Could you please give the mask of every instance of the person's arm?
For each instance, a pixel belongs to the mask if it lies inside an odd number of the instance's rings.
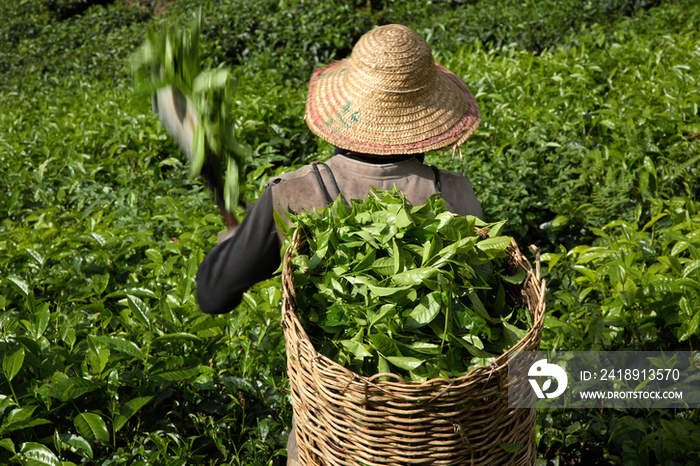
[[[272,277],[280,263],[280,248],[274,220],[271,189],[267,188],[253,207],[243,220],[234,235],[212,249],[199,267],[197,277],[197,300],[201,310],[206,313],[213,314],[225,313],[232,310],[241,302],[243,293],[256,283]]]

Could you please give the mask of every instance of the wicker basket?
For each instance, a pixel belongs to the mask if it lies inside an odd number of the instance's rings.
[[[539,274],[539,260],[535,272],[514,241],[507,249],[511,265],[524,269],[528,273],[522,288],[523,301],[533,315],[533,326],[522,340],[488,366],[477,367],[462,377],[451,379],[435,379],[424,382],[407,382],[392,373],[390,381],[384,380],[388,374],[377,374],[371,377],[360,376],[317,352],[295,314],[294,270],[291,259],[301,245],[302,237],[296,231],[292,245],[285,253],[282,278],[283,312],[281,324],[284,331],[300,465],[356,465],[361,466],[410,465],[534,465],[536,461],[535,436],[536,409],[508,409],[508,385],[507,360],[512,351],[539,351],[545,311],[545,283]],[[523,444],[519,451],[512,453],[512,444]],[[514,382],[526,384],[526,379]]]

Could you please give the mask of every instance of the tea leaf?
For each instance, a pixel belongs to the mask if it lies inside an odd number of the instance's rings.
[[[404,329],[414,329],[419,328],[431,322],[438,314],[441,308],[440,292],[433,292],[423,297],[420,302],[409,315],[404,324]]]
[[[198,375],[199,373],[199,366],[190,368],[179,370],[168,371],[152,374],[152,377],[157,380],[170,381],[175,381],[188,380]]]
[[[38,340],[45,332],[48,326],[50,318],[50,314],[49,307],[48,303],[43,303],[38,309],[35,313],[35,322],[32,328],[33,332],[34,339]]]
[[[104,370],[109,359],[110,353],[109,349],[101,346],[101,347],[94,349],[89,349],[86,355],[86,360],[96,374],[101,374],[103,370]]]
[[[410,371],[414,370],[423,364],[426,360],[408,357],[394,357],[390,356],[386,358],[390,363],[400,368],[405,370]]]
[[[104,420],[98,415],[94,413],[79,413],[73,420],[75,427],[81,436],[90,441],[100,441],[108,443],[110,437]]]
[[[108,345],[113,348],[130,356],[140,359],[144,359],[144,356],[142,352],[136,344],[121,337],[109,336],[101,336],[96,338],[104,344]]]
[[[386,317],[395,314],[395,310],[396,306],[395,304],[383,304],[376,313],[369,308],[368,313],[370,325],[374,325],[382,321]]]
[[[405,286],[393,287],[382,287],[372,283],[372,281],[367,278],[362,276],[354,277],[347,277],[346,275],[345,279],[351,283],[358,285],[359,284],[364,285],[374,294],[381,297],[387,297],[396,295],[401,293],[412,288],[410,285]]]
[[[371,357],[373,353],[371,353],[365,349],[364,345],[360,342],[352,340],[341,340],[340,343],[358,358]]]
[[[9,413],[0,426],[0,432],[10,432],[22,427],[26,421],[28,421],[38,406],[26,406],[28,407],[14,409]]]
[[[519,285],[523,282],[527,275],[526,271],[522,269],[518,269],[515,275],[511,276],[507,275],[501,275],[502,280],[506,281],[508,283],[515,285]]]
[[[375,348],[382,356],[386,357],[391,356],[395,356],[399,355],[399,351],[397,346],[395,342],[390,338],[384,335],[380,334],[373,334],[368,336],[369,338]]]
[[[93,459],[93,451],[90,445],[83,437],[72,434],[65,434],[60,437],[60,441],[74,448],[88,458]]]
[[[425,267],[421,268],[411,269],[397,274],[392,277],[393,282],[399,285],[409,285],[414,286],[423,284],[425,280],[431,279],[442,272],[438,269],[433,267]]]
[[[382,257],[375,260],[372,264],[372,270],[377,273],[384,276],[390,276],[394,274],[394,257]],[[371,255],[374,257],[374,254]]]
[[[481,340],[478,336],[474,335],[465,335],[461,338],[466,341],[478,349],[483,350],[484,348],[483,342]]]
[[[190,341],[200,343],[203,341],[200,338],[192,334],[183,332],[167,334],[158,337],[153,340],[153,343],[167,342],[178,341]],[[218,326],[217,324],[212,326]]]
[[[500,252],[505,251],[506,247],[510,244],[510,238],[506,237],[491,237],[477,243],[476,247],[484,251],[498,251]]]
[[[14,276],[11,276],[7,277],[8,282],[9,281],[19,290],[20,290],[25,297],[28,296],[29,292],[29,287],[27,283],[25,281],[18,277]]]
[[[25,353],[24,348],[20,346],[11,354],[3,358],[2,365],[3,372],[10,382],[17,374],[21,370],[24,360]]]
[[[229,322],[229,319],[222,317],[215,318],[208,318],[190,327],[189,329],[191,333],[195,333],[213,328],[219,328],[228,326]]]
[[[0,440],[0,446],[1,446],[7,450],[14,454],[16,453],[15,446],[12,440],[8,438],[4,438]]]
[[[113,429],[115,433],[121,429],[128,421],[132,417],[142,408],[150,402],[153,398],[153,396],[146,396],[144,397],[140,397],[129,400],[128,402],[121,406],[119,415],[117,415],[114,421]]]
[[[99,385],[91,380],[80,377],[72,377],[68,378],[65,378],[54,384],[53,384],[49,393],[52,396],[64,401],[71,401],[87,393],[93,392],[99,389]]]
[[[24,456],[28,461],[26,462],[27,466],[61,466],[61,461],[57,458],[53,452],[43,445],[35,442],[27,442],[22,444],[21,451]]]
[[[147,306],[140,298],[127,294],[127,300],[129,308],[138,321],[147,326],[151,326],[151,316]]]

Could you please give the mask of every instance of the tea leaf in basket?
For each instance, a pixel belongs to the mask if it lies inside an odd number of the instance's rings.
[[[362,343],[357,341],[351,340],[341,340],[340,343],[353,354],[358,358],[371,357],[372,355],[365,347]]]
[[[423,297],[419,303],[408,316],[404,325],[404,329],[417,329],[429,323],[437,316],[440,311],[441,305],[440,292],[433,292]]]
[[[407,357],[388,357],[387,359],[390,363],[399,368],[409,371],[415,370],[425,362],[425,360],[415,358]]]
[[[298,309],[297,315],[317,350],[363,375],[392,372],[412,380],[425,380],[436,377],[459,377],[476,365],[491,361],[518,341],[525,333],[527,311],[520,312],[505,290],[522,282],[525,273],[511,273],[504,258],[512,239],[493,234],[485,239],[476,234],[475,224],[498,234],[504,223],[486,224],[473,217],[457,217],[445,210],[444,201],[432,197],[423,206],[411,206],[398,189],[388,191],[373,191],[365,201],[353,200],[348,205],[340,198],[328,208],[312,213],[286,214],[292,223],[287,230],[303,229],[309,251],[307,255],[297,255],[292,261],[296,268],[294,280]]]
[[[516,453],[521,450],[524,446],[524,444],[522,443],[501,443],[499,446],[500,448],[509,453]]]
[[[386,317],[396,312],[395,307],[397,306],[394,304],[385,304],[379,308],[378,312],[374,312],[370,310],[368,312],[370,325],[376,324],[382,321]]]
[[[392,282],[398,285],[409,285],[414,286],[419,285],[425,282],[425,280],[430,279],[441,273],[439,269],[432,267],[427,267],[423,268],[418,268],[405,271],[397,274],[392,277]]]
[[[345,277],[350,283],[357,284],[365,285],[374,295],[381,297],[387,297],[394,296],[412,288],[411,284],[397,287],[387,287],[379,286],[373,282],[369,279],[363,276],[358,276],[356,277]]]

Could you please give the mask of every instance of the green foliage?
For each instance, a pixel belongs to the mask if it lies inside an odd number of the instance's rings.
[[[526,275],[507,269],[506,249],[510,244],[510,237],[498,236],[504,223],[485,224],[475,217],[456,217],[445,209],[444,201],[433,197],[423,206],[410,206],[399,190],[373,191],[366,201],[352,200],[350,207],[340,195],[329,208],[314,213],[290,214],[290,229],[301,228],[309,249],[296,254],[294,281],[299,319],[319,352],[364,376],[391,371],[413,380],[426,380],[438,377],[460,377],[476,366],[489,364],[523,337],[528,321],[526,313],[516,302],[507,303],[506,288],[512,295],[519,296],[508,284],[519,285]],[[287,234],[285,245],[290,248],[294,236]],[[477,226],[489,232],[482,237],[477,234]],[[280,227],[287,229],[280,218]]]
[[[146,102],[132,99],[132,91],[120,85],[113,89],[97,81],[77,80],[52,81],[32,91],[5,95],[5,111],[0,117],[0,271],[0,360],[0,464],[81,464],[144,464],[282,464],[290,416],[281,329],[276,322],[280,297],[277,283],[264,283],[251,290],[236,314],[217,318],[200,313],[194,298],[195,273],[205,251],[214,246],[221,221],[203,187],[185,178],[174,146],[150,112]]]
[[[698,430],[699,422],[697,410],[678,411],[665,409],[647,410],[629,410],[617,410],[611,415],[608,410],[601,411],[589,410],[570,410],[564,413],[555,410],[538,412],[538,418],[540,445],[545,444],[551,449],[558,450],[561,459],[568,462],[593,465],[614,464],[622,464],[631,466],[696,464],[700,456],[700,438]]]
[[[642,223],[637,222],[615,221],[602,228],[593,230],[597,237],[591,246],[581,245],[569,250],[562,248],[561,252],[545,254],[542,259],[549,263],[560,283],[553,295],[553,306],[557,315],[549,318],[557,334],[547,340],[553,349],[564,346],[578,349],[587,348],[605,350],[656,350],[670,348],[677,350],[697,350],[700,345],[698,326],[700,319],[700,218],[696,201],[682,198],[674,198],[651,205],[652,218]],[[584,316],[589,316],[585,325],[580,325]]]
[[[286,78],[305,83],[314,67],[348,56],[359,37],[374,26],[393,23],[405,24],[422,33],[437,52],[454,51],[467,44],[490,43],[496,49],[511,45],[537,53],[570,41],[583,28],[592,24],[616,24],[621,18],[643,14],[645,10],[665,2],[661,0],[613,0],[597,2],[564,2],[553,0],[523,2],[519,0],[450,0],[432,1],[358,0],[332,3],[316,0],[264,0],[256,2],[241,2],[226,0],[215,3],[204,0],[178,5],[172,15],[183,17],[201,6],[210,20],[204,31],[221,60],[221,52],[228,63],[258,69],[280,69]]]
[[[104,5],[112,2],[115,0],[44,0],[44,5],[52,14],[56,19],[63,20],[82,13],[92,6],[95,5]]]
[[[54,13],[45,2],[37,1],[10,0],[0,5],[0,39],[3,45],[0,49],[0,88],[4,93],[7,89],[18,90],[32,86],[25,80],[32,79],[37,75],[47,77],[99,78],[106,83],[120,82],[128,77],[125,60],[133,49],[142,41],[144,24],[152,15],[130,2],[120,2],[107,8],[97,5],[92,6],[80,14],[58,21],[52,17]]]
[[[543,335],[543,348],[567,350],[655,351],[662,350],[697,350],[700,343],[700,290],[698,272],[700,225],[697,200],[672,198],[667,200],[653,200],[640,205],[632,222],[614,221],[600,229],[592,229],[597,239],[590,245],[580,245],[568,250],[561,246],[560,252],[543,254],[542,260],[549,264],[552,292]],[[606,410],[598,413],[545,413],[550,421],[542,423],[543,442],[573,458],[601,458],[632,465],[665,464],[694,464],[700,456],[697,410],[624,410],[618,413]],[[582,452],[576,446],[580,444],[587,445]]]
[[[464,161],[454,161],[451,166],[455,170],[465,169],[484,208],[485,218],[506,218],[519,241],[541,245],[562,243],[568,248],[593,240],[590,227],[599,228],[616,219],[632,221],[636,207],[649,197],[667,197],[698,193],[698,173],[695,167],[700,157],[694,129],[698,124],[700,97],[696,83],[700,61],[687,59],[699,55],[696,36],[690,34],[658,37],[655,33],[639,34],[636,23],[630,21],[622,24],[614,36],[616,42],[608,48],[598,48],[597,43],[604,40],[604,34],[597,27],[588,35],[579,37],[580,46],[555,49],[538,56],[510,49],[502,54],[479,46],[465,48],[445,63],[464,77],[481,105],[484,120],[481,127],[464,147]]]
[[[616,26],[624,18],[644,14],[645,10],[668,2],[661,0],[612,0],[571,2],[554,0],[485,0],[480,1],[462,0],[440,2],[411,3],[405,6],[404,2],[387,2],[387,7],[404,17],[417,17],[414,27],[425,34],[428,40],[440,50],[454,51],[464,45],[478,43],[489,44],[492,49],[515,48],[537,53],[574,41],[582,29],[594,24],[604,25],[609,24]]]
[[[148,99],[133,99],[127,59],[144,40],[147,25],[157,29],[162,21],[184,27],[200,7],[203,11],[201,67],[213,69],[228,64],[234,92],[236,137],[254,150],[245,178],[246,202],[256,200],[270,176],[294,169],[299,161],[330,156],[333,148],[309,135],[302,118],[309,71],[316,66],[348,55],[354,42],[373,25],[395,22],[413,27],[431,42],[437,61],[457,71],[475,93],[483,112],[483,127],[463,146],[464,161],[442,153],[427,154],[430,162],[469,175],[488,219],[503,218],[519,244],[536,243],[544,249],[550,293],[543,346],[562,349],[697,349],[697,262],[698,142],[698,10],[692,1],[519,2],[494,0],[427,2],[360,1],[340,4],[320,1],[151,1],[12,0],[0,2],[0,272],[0,464],[43,464],[282,464],[290,417],[276,282],[257,285],[231,316],[201,316],[192,295],[196,267],[222,226],[207,192],[182,174],[178,151],[151,113]],[[538,412],[538,450],[542,460],[568,464],[697,464],[697,411],[601,411]]]

